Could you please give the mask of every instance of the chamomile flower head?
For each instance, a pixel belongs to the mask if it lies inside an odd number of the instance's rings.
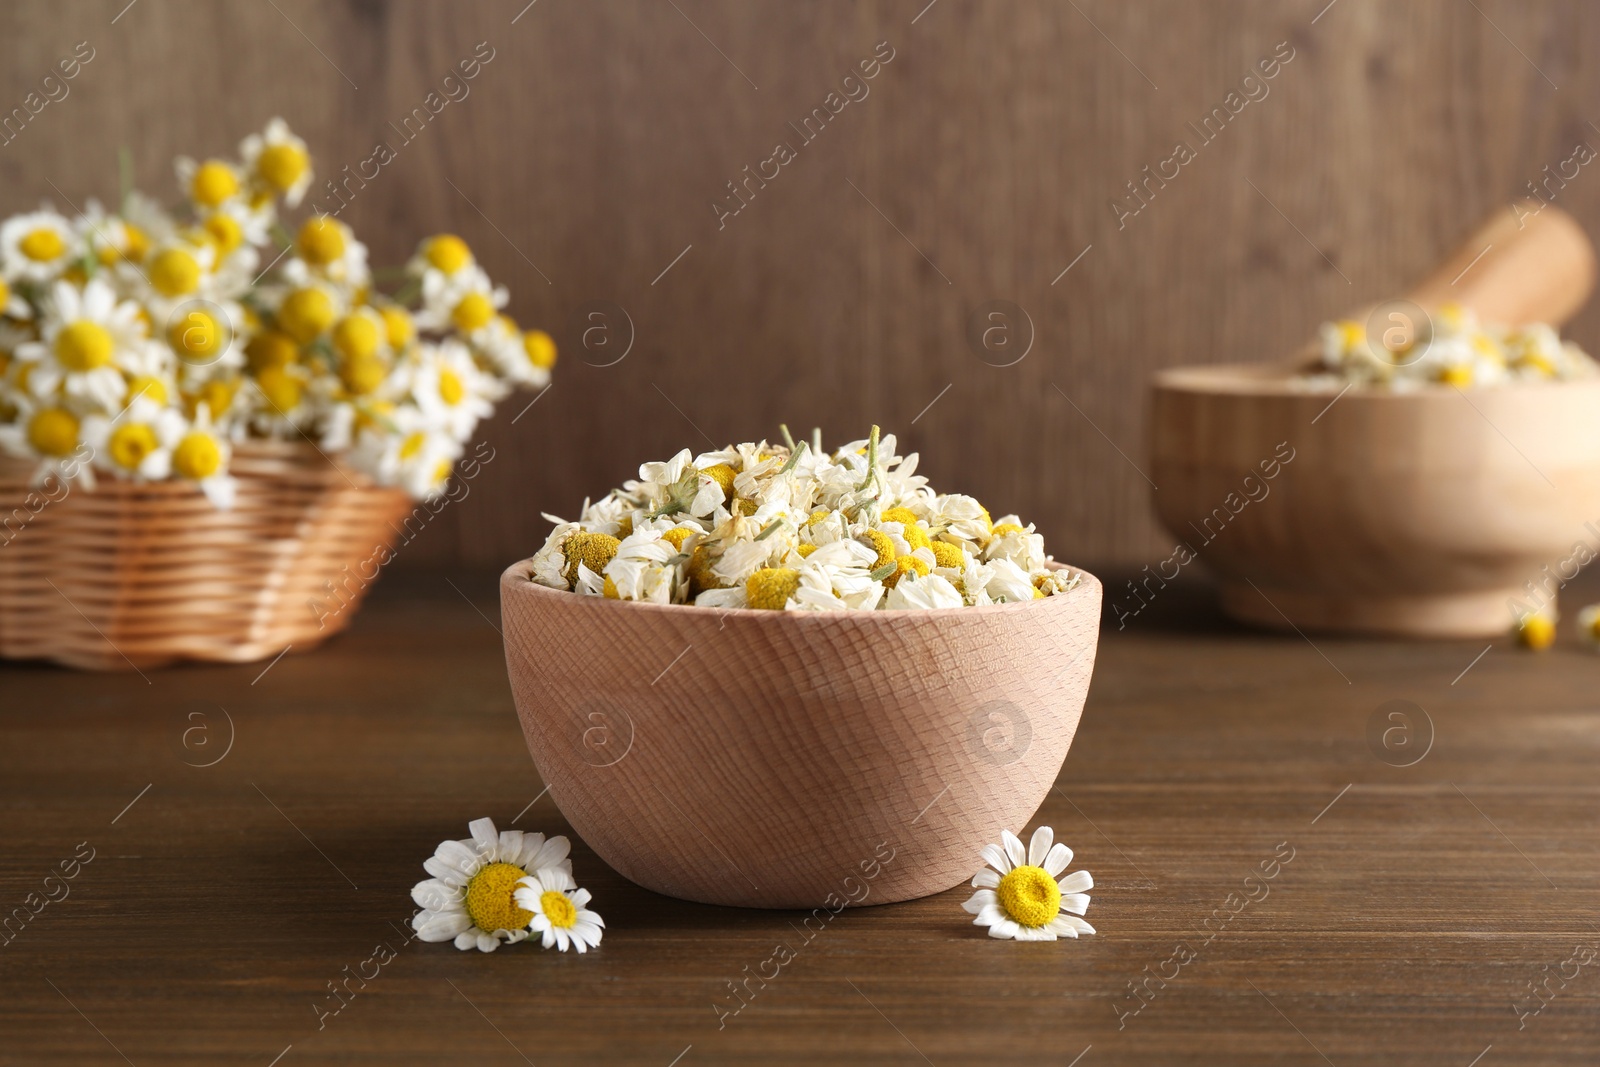
[[[493,404],[490,398],[493,380],[478,367],[466,346],[458,341],[448,339],[423,351],[412,387],[416,403],[425,415],[458,441],[469,440],[478,422],[492,412]]]
[[[147,394],[138,396],[112,419],[102,415],[87,416],[82,423],[83,440],[94,450],[94,462],[101,468],[122,477],[142,481],[162,481],[170,475],[173,451],[183,438],[188,425],[181,413],[151,398]]]
[[[420,242],[416,252],[407,265],[408,272],[417,277],[424,277],[431,272],[445,279],[450,279],[458,276],[477,264],[468,244],[457,235],[446,233],[431,236]]]
[[[481,267],[471,265],[449,276],[439,272],[427,272],[422,279],[422,307],[415,316],[420,328],[439,331],[453,331],[468,337],[491,326],[509,298],[503,287],[495,287]]]
[[[469,839],[443,841],[423,866],[431,877],[412,888],[412,900],[422,909],[411,921],[420,939],[426,942],[452,941],[459,950],[493,951],[502,943],[516,943],[528,938],[535,912],[519,903],[518,892],[523,880],[535,875],[551,878],[553,884],[565,886],[570,881],[569,842],[561,835],[546,840],[544,835],[513,830],[497,831],[492,819],[482,818],[469,823]]]
[[[1591,604],[1580,610],[1576,618],[1576,623],[1579,640],[1586,647],[1593,651],[1600,651],[1600,604]]]
[[[135,302],[119,300],[109,284],[94,278],[81,289],[65,280],[53,284],[41,323],[40,340],[17,346],[16,359],[36,364],[27,378],[28,389],[38,397],[60,395],[102,410],[114,411],[121,405],[127,387],[123,371],[136,372],[148,369],[142,357],[147,346],[146,327]]]
[[[8,282],[48,282],[61,275],[83,252],[83,242],[70,221],[47,206],[39,211],[13,216],[0,225],[0,271]]]
[[[574,947],[580,954],[599,945],[603,935],[604,921],[599,915],[586,907],[592,898],[588,891],[577,888],[568,869],[558,867],[538,871],[521,879],[514,895],[516,906],[532,914],[531,929],[540,934],[544,948],[557,947],[561,952]]]
[[[194,483],[219,510],[229,510],[233,505],[237,492],[237,481],[226,472],[232,449],[230,442],[212,423],[208,407],[203,405],[198,408],[195,420],[182,430],[171,450],[171,473],[173,477]]]
[[[1063,875],[1074,854],[1065,844],[1054,842],[1052,828],[1043,825],[1035,830],[1026,849],[1018,837],[1006,829],[999,844],[986,844],[981,853],[987,864],[970,882],[977,891],[962,905],[974,917],[974,925],[986,927],[990,937],[1040,942],[1095,933],[1094,928],[1081,918],[1089,905],[1093,879],[1086,870]]]
[[[92,454],[83,437],[83,421],[75,411],[59,400],[40,400],[22,393],[12,397],[9,421],[0,425],[0,448],[11,455],[37,462],[30,482],[37,485],[53,473],[69,481],[75,478],[93,486],[92,470],[87,460]]]
[[[288,207],[298,207],[313,179],[313,170],[306,142],[291,132],[286,122],[280,116],[270,120],[262,133],[249,135],[240,143],[239,150],[248,179],[283,200]]]
[[[198,161],[186,156],[175,160],[175,169],[180,186],[186,198],[200,210],[213,210],[242,195],[244,186],[239,168],[229,161],[214,158]]]

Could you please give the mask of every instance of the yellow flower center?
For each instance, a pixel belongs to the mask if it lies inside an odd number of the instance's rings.
[[[190,194],[195,201],[208,207],[216,207],[237,194],[239,188],[238,181],[231,168],[222,161],[210,160],[200,166],[193,175]]]
[[[1337,323],[1341,345],[1346,349],[1352,349],[1362,344],[1365,339],[1365,330],[1362,324],[1354,320],[1342,320]]]
[[[391,347],[402,350],[415,336],[415,327],[410,315],[405,309],[392,305],[387,305],[379,310],[384,323],[387,339]]]
[[[10,286],[2,279],[0,279],[0,310],[3,310],[5,305],[9,302],[11,291]]]
[[[171,297],[193,293],[199,285],[202,270],[195,258],[184,249],[170,248],[159,253],[151,264],[148,273],[151,284],[160,294]]]
[[[258,373],[268,367],[287,365],[297,360],[299,350],[293,339],[278,331],[268,330],[260,333],[251,339],[245,349],[251,368]]]
[[[134,261],[142,261],[148,250],[150,240],[143,230],[129,223],[124,222],[125,246],[122,251],[123,255],[127,258]]]
[[[604,577],[603,586],[603,597],[610,599],[620,599],[620,593],[612,577],[608,575]]]
[[[66,250],[65,242],[59,232],[53,228],[41,227],[30,232],[21,239],[19,247],[23,254],[34,261],[49,261],[60,257]]]
[[[294,186],[305,173],[309,165],[307,154],[299,146],[289,143],[278,143],[265,146],[257,157],[256,170],[261,179],[278,192],[286,192]]]
[[[380,342],[378,326],[369,315],[363,313],[349,316],[339,321],[333,329],[332,343],[341,354],[350,359],[362,359],[372,357],[376,352]]]
[[[1046,925],[1059,914],[1061,893],[1057,882],[1041,867],[1024,865],[1016,867],[1003,877],[996,892],[999,904],[1008,917],[1025,927],[1036,928]]]
[[[86,320],[79,320],[66,325],[57,333],[54,343],[54,351],[58,360],[66,369],[76,372],[84,372],[108,365],[112,360],[114,345],[112,336],[102,325]]]
[[[518,880],[526,876],[527,871],[513,864],[500,862],[486,865],[468,881],[465,896],[465,909],[469,918],[479,930],[490,933],[499,930],[513,931],[527,927],[533,918],[533,914],[517,905],[514,895]]]
[[[800,586],[799,572],[792,568],[761,568],[746,580],[746,591],[749,607],[757,609],[782,610]]]
[[[734,481],[736,473],[732,467],[725,463],[717,463],[699,472],[711,478],[722,488],[725,500],[731,501],[734,496]]]
[[[893,542],[887,534],[878,530],[866,530],[861,538],[877,553],[876,558],[869,570],[877,571],[895,560],[895,547]]]
[[[134,399],[142,395],[149,398],[157,404],[164,406],[168,400],[168,394],[165,384],[157,377],[145,375],[130,378],[124,400],[125,405],[132,403]]]
[[[331,298],[320,289],[308,288],[294,291],[286,297],[278,312],[278,325],[296,341],[303,345],[309,343],[331,326],[334,318],[335,312]]]
[[[1534,614],[1526,617],[1519,627],[1519,638],[1526,647],[1536,650],[1542,650],[1551,646],[1554,642],[1556,634],[1555,622],[1546,615]]]
[[[1014,523],[1002,523],[991,528],[991,538],[997,538],[1016,533],[1022,533],[1024,528],[1019,525]]]
[[[331,219],[319,216],[309,219],[302,225],[297,238],[297,247],[302,258],[312,265],[325,266],[340,259],[345,253],[345,240],[341,225]]]
[[[169,343],[180,359],[190,363],[203,363],[216,355],[222,347],[224,331],[214,317],[203,311],[191,310],[169,327],[168,334]]]
[[[797,548],[798,554],[804,558],[808,557],[816,551],[818,546],[814,544],[800,544]]]
[[[964,562],[962,550],[955,545],[941,541],[930,541],[930,547],[935,557],[936,565],[942,568],[962,568]]]
[[[1439,375],[1439,379],[1442,383],[1460,387],[1472,384],[1473,378],[1473,373],[1470,365],[1462,364],[1444,368]]]
[[[218,381],[207,382],[193,398],[191,415],[202,403],[207,407],[213,419],[219,418],[231,407],[237,387],[237,381]]]
[[[493,319],[495,312],[492,302],[488,296],[480,292],[470,292],[458,303],[452,313],[452,321],[457,328],[465,332],[469,332],[481,328]]]
[[[918,519],[912,510],[903,506],[887,508],[882,513],[881,517],[883,521],[899,522],[908,526],[915,525]]]
[[[28,439],[33,448],[41,454],[52,456],[66,456],[74,450],[78,443],[79,421],[72,413],[60,408],[49,408],[38,411],[31,419],[28,426]]]
[[[257,384],[268,401],[279,413],[288,414],[299,406],[303,393],[301,380],[289,370],[288,365],[274,365],[263,368],[257,375]]]
[[[567,560],[566,576],[569,583],[575,583],[580,562],[599,575],[615,556],[620,540],[604,533],[580,531],[570,535],[563,544],[563,551]]]
[[[442,234],[428,240],[425,253],[425,257],[429,265],[447,274],[452,274],[471,263],[472,255],[468,246],[460,237],[450,234]]]
[[[667,531],[662,535],[663,539],[670,543],[676,551],[681,552],[684,543],[695,531],[685,527],[678,527]]]
[[[573,927],[577,920],[577,909],[564,893],[554,890],[549,890],[540,895],[540,908],[553,927],[567,929]]]
[[[426,443],[426,434],[421,431],[414,431],[402,441],[398,454],[399,458],[403,461],[411,459],[420,452]]]
[[[466,390],[461,378],[457,373],[448,368],[441,368],[438,377],[438,390],[441,400],[448,406],[456,406],[464,399]]]
[[[387,377],[388,367],[377,355],[343,360],[339,368],[339,376],[349,392],[358,396],[364,396],[370,394],[379,388]]]
[[[554,366],[557,360],[557,351],[555,343],[548,333],[538,330],[529,330],[523,336],[523,347],[531,364],[537,368],[548,369]]]
[[[180,441],[173,454],[173,468],[182,477],[194,480],[201,480],[216,474],[221,467],[222,455],[220,446],[211,435],[203,431],[192,431]]]
[[[895,559],[896,570],[883,581],[885,585],[891,587],[895,586],[904,574],[914,573],[920,577],[930,574],[930,568],[924,560],[908,554]]]
[[[237,248],[243,243],[243,231],[236,219],[228,215],[219,213],[212,215],[205,220],[203,226],[206,233],[221,253],[225,255]]]
[[[114,462],[125,469],[134,470],[142,463],[144,459],[158,448],[158,442],[153,429],[146,424],[128,424],[117,428],[109,437],[108,450]]]

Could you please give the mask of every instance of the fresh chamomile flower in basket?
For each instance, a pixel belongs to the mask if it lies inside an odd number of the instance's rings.
[[[976,874],[970,884],[977,890],[962,906],[974,917],[974,925],[987,927],[989,936],[1000,939],[1044,941],[1095,933],[1094,928],[1081,918],[1089,906],[1093,880],[1089,872],[1082,870],[1063,875],[1074,854],[1066,844],[1053,841],[1053,829],[1042,825],[1035,830],[1026,849],[1018,837],[1005,829],[1000,844],[986,844],[981,853],[988,865]]]
[[[178,159],[174,168],[184,204],[170,213],[148,197],[126,190],[116,211],[90,199],[83,214],[72,219],[47,206],[0,223],[0,450],[33,464],[34,480],[61,469],[61,459],[84,443],[93,453],[78,473],[86,485],[94,470],[128,481],[191,481],[223,507],[234,498],[227,467],[252,442],[296,442],[322,451],[380,486],[397,486],[418,497],[438,495],[480,424],[514,388],[546,386],[557,353],[548,333],[524,330],[504,312],[510,294],[492,281],[465,241],[451,233],[425,237],[393,292],[377,285],[364,244],[347,223],[320,210],[293,222],[282,214],[304,200],[315,171],[306,145],[279,117],[239,143],[237,154]]]
[[[502,943],[517,943],[530,937],[530,930],[541,933],[544,946],[575,944],[580,952],[599,943],[602,919],[584,907],[591,898],[586,891],[578,890],[572,878],[568,838],[513,830],[497,831],[492,819],[482,818],[469,823],[469,839],[443,841],[423,866],[432,877],[413,886],[412,898],[421,909],[411,921],[421,940],[428,942],[452,941],[458,949],[492,952]]]
[[[549,334],[520,327],[507,313],[510,297],[460,236],[416,234],[414,265],[374,270],[367,246],[332,200],[316,203],[312,155],[281,118],[227,150],[197,152],[174,163],[177,193],[170,207],[126,187],[114,202],[79,193],[84,209],[67,215],[47,204],[0,222],[0,513],[29,516],[2,539],[21,542],[0,557],[0,585],[17,593],[0,604],[0,658],[47,658],[76,667],[123,669],[190,659],[241,661],[308,649],[343,629],[418,499],[439,499],[456,478],[475,478],[487,449],[465,470],[457,466],[499,402],[518,389],[546,387],[557,355]],[[51,605],[68,574],[72,583],[105,591],[67,618]],[[230,595],[217,600],[217,573],[226,568]],[[139,634],[113,646],[103,634]],[[198,558],[205,567],[162,565]],[[202,599],[217,610],[191,611]]]
[[[532,561],[532,581],[548,587],[607,598],[717,608],[803,611],[944,609],[1021,602],[1069,593],[1081,579],[1072,571],[1054,566],[1040,534],[1013,515],[994,523],[987,508],[971,497],[938,494],[917,471],[918,456],[898,456],[895,438],[873,427],[869,436],[825,454],[817,431],[810,440],[794,441],[785,429],[783,443],[749,442],[694,456],[687,448],[666,461],[644,462],[635,479],[586,507],[573,523],[546,515],[556,526]]]

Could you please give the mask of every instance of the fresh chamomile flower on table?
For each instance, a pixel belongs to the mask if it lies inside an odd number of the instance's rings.
[[[975,916],[974,925],[987,927],[989,936],[1001,939],[1046,941],[1095,933],[1095,929],[1081,918],[1091,901],[1087,891],[1094,886],[1090,873],[1081,870],[1062,877],[1074,854],[1064,843],[1053,843],[1053,829],[1043,825],[1035,830],[1026,851],[1017,835],[1003,830],[1001,844],[986,844],[981,853],[989,865],[978,872],[970,884],[978,890],[962,907]]]
[[[564,952],[571,946],[581,953],[599,945],[603,935],[604,920],[596,913],[586,908],[592,897],[587,890],[577,888],[568,867],[545,869],[521,879],[514,894],[515,904],[532,913],[531,930],[541,934],[543,948],[555,947]]]
[[[1591,604],[1580,610],[1577,616],[1576,622],[1579,639],[1584,646],[1594,651],[1600,652],[1600,604]]]
[[[481,818],[469,823],[469,839],[443,841],[423,866],[432,877],[415,885],[411,897],[422,910],[411,921],[421,940],[428,942],[452,941],[458,949],[491,952],[502,942],[515,943],[527,939],[537,911],[518,902],[529,876],[548,879],[565,901],[571,882],[568,839],[560,835],[547,840],[543,834],[509,830],[498,833],[491,818]],[[552,899],[548,911],[561,911]]]
[[[8,281],[42,283],[58,277],[82,252],[83,244],[70,222],[51,208],[45,207],[38,211],[13,216],[0,225],[0,271]]]

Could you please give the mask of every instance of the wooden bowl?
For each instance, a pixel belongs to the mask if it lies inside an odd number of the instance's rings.
[[[691,901],[748,907],[809,908],[893,902],[944,891],[970,878],[983,863],[978,851],[1007,827],[1020,833],[1044,800],[1062,766],[1084,705],[1097,646],[1101,585],[1087,573],[1075,591],[1022,604],[944,610],[811,613],[708,609],[604,600],[538,586],[525,560],[501,575],[502,611],[509,677],[530,753],[556,804],[582,839],[619,873],[647,889]]]
[[[1437,384],[1409,394],[1362,388],[1310,393],[1289,383],[1295,367],[1257,364],[1188,368],[1163,372],[1155,378],[1151,418],[1154,503],[1164,525],[1219,576],[1223,608],[1235,618],[1271,627],[1429,637],[1487,637],[1508,632],[1522,608],[1538,607],[1525,583],[1553,591],[1559,577],[1571,578],[1588,555],[1574,552],[1578,542],[1600,555],[1600,508],[1600,380],[1521,384],[1464,390]]]

